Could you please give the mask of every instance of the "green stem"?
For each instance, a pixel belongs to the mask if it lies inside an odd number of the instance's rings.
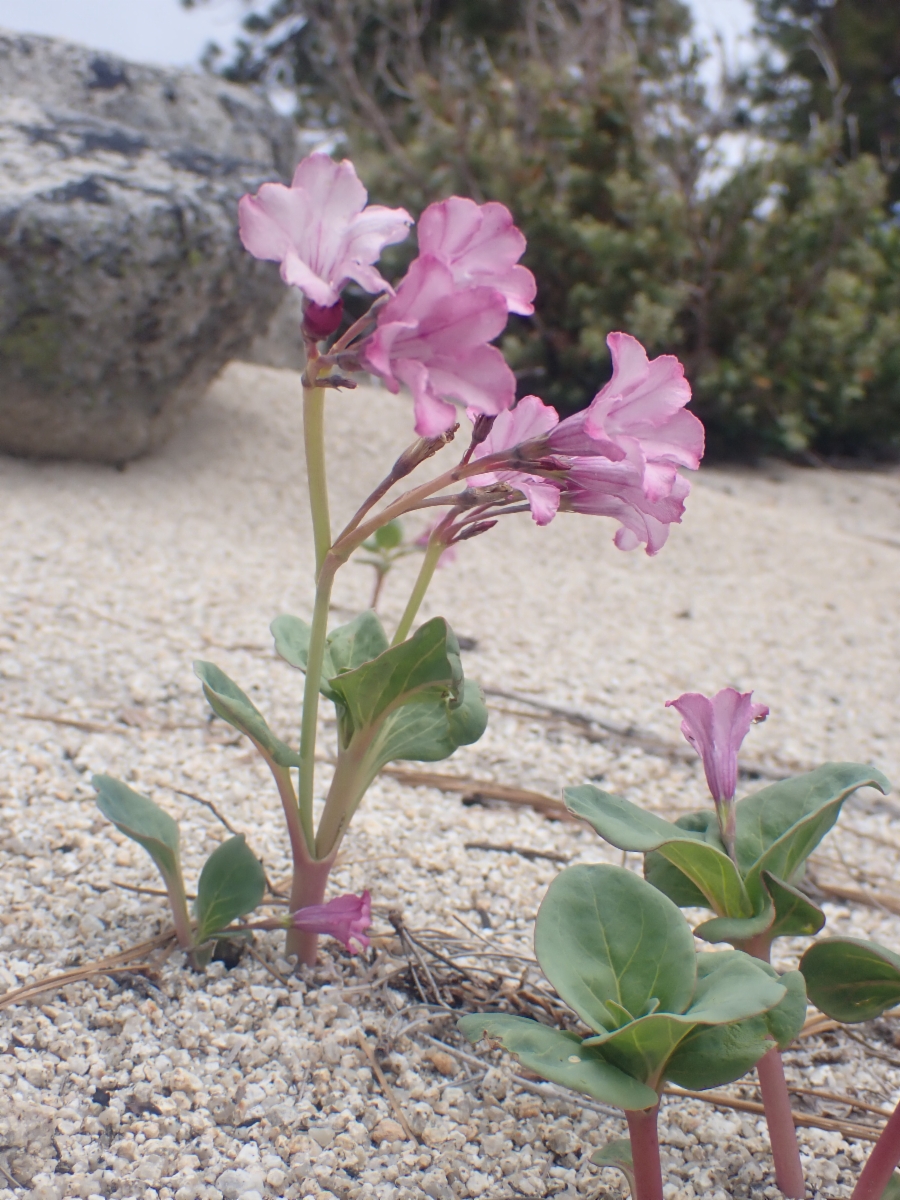
[[[334,858],[354,812],[371,781],[371,775],[367,781],[364,773],[365,757],[372,740],[373,730],[358,732],[348,747],[339,752],[331,785],[327,796],[317,832],[316,851],[319,858]]]
[[[301,729],[298,798],[301,820],[310,846],[314,846],[313,829],[313,802],[319,690],[324,659],[331,592],[335,574],[340,562],[327,552],[318,579],[308,650],[308,657],[304,687]]]
[[[266,760],[274,777],[282,804],[288,829],[295,872],[300,864],[314,859],[314,835],[311,812],[301,813],[294,790],[289,768],[278,766],[262,748],[258,747]]]
[[[324,426],[324,388],[303,388],[303,413],[304,437],[310,505],[316,556],[316,573],[320,572],[326,556],[331,546],[331,533],[326,473]]]
[[[193,945],[194,938],[192,925],[188,909],[184,887],[180,874],[180,867],[178,867],[178,874],[171,877],[164,874],[164,879],[173,917],[173,922],[178,942],[181,948],[186,951],[190,951]]]
[[[427,546],[421,567],[414,586],[392,641],[392,646],[396,646],[406,639],[430,584],[441,556],[446,547],[442,541],[430,540]]]

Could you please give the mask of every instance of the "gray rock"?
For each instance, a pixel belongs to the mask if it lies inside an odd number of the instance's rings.
[[[0,33],[0,451],[26,456],[74,458],[120,463],[152,449],[168,436],[225,362],[244,351],[266,326],[284,293],[275,265],[253,261],[237,237],[237,200],[265,180],[289,177],[296,156],[294,127],[251,90],[187,71],[175,72],[134,64],[54,39]]]

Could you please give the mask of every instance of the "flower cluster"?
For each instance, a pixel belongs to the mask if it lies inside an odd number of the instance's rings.
[[[416,433],[425,438],[439,437],[456,424],[458,403],[472,419],[487,418],[494,423],[473,449],[472,462],[490,459],[490,470],[468,477],[469,490],[491,492],[492,500],[479,508],[517,511],[512,501],[525,499],[537,524],[546,525],[560,510],[607,516],[620,522],[615,543],[623,551],[643,545],[653,555],[664,545],[671,524],[680,521],[689,486],[677,469],[697,469],[705,447],[702,423],[684,408],[692,396],[680,362],[669,355],[650,360],[639,341],[622,332],[608,336],[614,373],[587,409],[563,421],[535,395],[515,402],[515,377],[493,341],[502,333],[510,313],[530,316],[536,289],[534,277],[520,262],[526,242],[504,205],[453,197],[425,208],[418,225],[419,252],[395,292],[373,267],[385,245],[404,239],[412,218],[403,210],[366,205],[367,195],[351,164],[316,153],[299,164],[290,188],[271,183],[241,202],[241,237],[254,256],[280,261],[283,279],[306,296],[304,331],[311,347],[336,330],[342,318],[340,290],[349,279],[371,293],[391,293],[320,358],[345,370],[369,370],[395,392],[405,384],[413,395]],[[461,538],[463,527],[445,519],[440,534],[447,542]],[[494,522],[469,520],[465,536],[484,530]]]
[[[487,438],[473,451],[475,460],[508,450],[521,460],[548,461],[558,469],[550,478],[519,470],[492,471],[469,482],[479,484],[506,483],[524,494],[537,524],[547,524],[559,509],[613,517],[620,522],[615,544],[626,551],[643,543],[652,555],[666,542],[669,524],[680,520],[690,485],[676,472],[679,466],[697,469],[704,450],[703,424],[684,408],[691,395],[680,361],[669,355],[650,360],[637,340],[624,333],[612,333],[607,339],[613,362],[613,377],[599,392],[588,409],[560,422],[556,412],[535,396],[524,397],[514,409],[497,418]]]

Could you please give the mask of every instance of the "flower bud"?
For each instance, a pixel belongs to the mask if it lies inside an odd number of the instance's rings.
[[[343,300],[339,299],[335,304],[325,307],[309,301],[305,306],[302,328],[304,335],[314,341],[321,341],[337,330],[341,323],[343,315]]]

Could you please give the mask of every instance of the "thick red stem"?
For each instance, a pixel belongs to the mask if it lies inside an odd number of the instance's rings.
[[[663,1188],[659,1150],[657,1121],[659,1108],[658,1103],[654,1108],[645,1110],[626,1110],[625,1114],[628,1123],[634,1169],[635,1193],[634,1200],[663,1200]]]
[[[295,868],[290,899],[290,908],[291,914],[298,909],[323,903],[329,874],[334,862],[334,857],[330,855],[328,859],[297,864]],[[299,964],[312,967],[316,964],[318,934],[292,928],[288,928],[285,947],[286,956],[297,955]]]
[[[850,1200],[880,1200],[896,1168],[900,1163],[900,1105],[898,1105],[879,1137],[861,1173]]]
[[[805,1195],[805,1183],[781,1056],[778,1048],[773,1048],[764,1055],[756,1065],[769,1133],[777,1184],[784,1195],[792,1200],[802,1200]]]
[[[780,1050],[775,1046],[756,1064],[774,1163],[777,1186],[789,1200],[803,1200],[806,1194],[804,1177]],[[736,947],[768,963],[770,958],[771,937],[767,932],[740,944]]]

